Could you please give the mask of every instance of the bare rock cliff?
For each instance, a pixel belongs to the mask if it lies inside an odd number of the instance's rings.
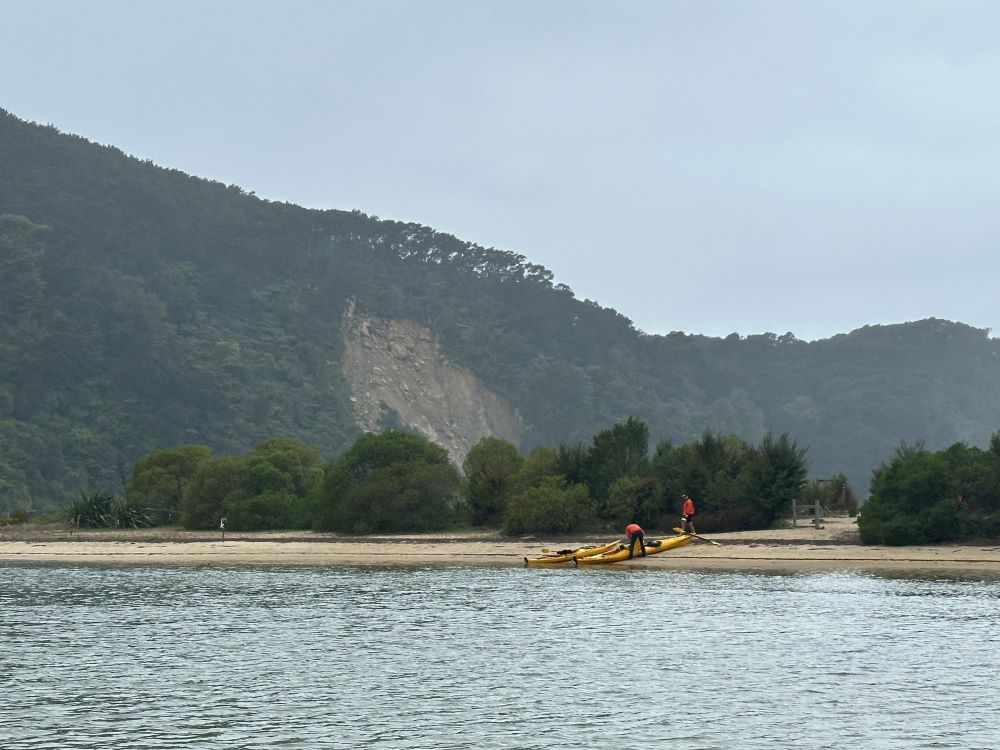
[[[364,430],[375,431],[391,426],[407,426],[445,448],[454,462],[460,467],[469,449],[483,437],[496,436],[518,445],[523,429],[523,419],[504,398],[490,390],[471,372],[446,360],[430,330],[411,321],[358,316],[351,307],[344,318],[345,352],[343,364],[345,378],[351,390],[351,401],[358,424]]]

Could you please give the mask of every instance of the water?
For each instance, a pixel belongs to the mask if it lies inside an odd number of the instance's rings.
[[[1000,580],[891,578],[859,573],[769,574],[620,569],[426,568],[280,568],[36,566],[0,565],[0,746],[3,750],[101,748],[636,748],[962,748],[1000,748],[1000,626]]]

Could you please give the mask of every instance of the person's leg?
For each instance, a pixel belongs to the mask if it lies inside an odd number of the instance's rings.
[[[646,555],[644,541],[644,533],[640,532],[637,536],[638,536],[638,541],[639,549],[641,552],[641,556],[645,557]]]

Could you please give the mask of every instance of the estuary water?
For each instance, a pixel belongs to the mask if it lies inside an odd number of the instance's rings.
[[[864,573],[792,574],[611,569],[281,567],[119,567],[0,564],[0,749],[205,748],[768,748],[1000,748],[1000,580],[890,577]]]

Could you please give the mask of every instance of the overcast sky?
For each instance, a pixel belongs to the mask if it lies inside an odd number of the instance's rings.
[[[679,331],[716,335],[790,332],[810,341],[868,325],[940,317],[1000,331],[1000,1],[847,0],[754,2],[586,0],[371,0],[363,2],[136,2],[4,0],[0,25],[0,106],[22,118],[53,125],[156,163],[252,190],[262,197],[318,208],[356,209],[385,218],[418,222],[482,245],[513,251],[547,267],[579,296],[619,310],[647,333]]]

